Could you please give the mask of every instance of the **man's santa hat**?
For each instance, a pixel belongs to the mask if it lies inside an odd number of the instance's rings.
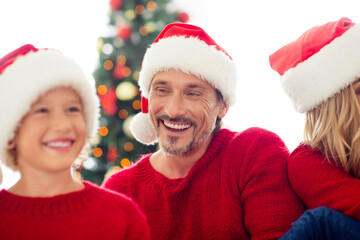
[[[137,114],[134,118],[131,124],[131,130],[135,138],[140,142],[147,144],[152,144],[157,141],[155,129],[150,120],[148,115],[148,100],[151,81],[157,72],[164,71],[172,69],[181,71],[188,74],[192,74],[203,80],[207,81],[216,89],[220,91],[223,96],[225,103],[230,106],[235,102],[236,76],[236,66],[232,59],[225,50],[220,47],[202,28],[192,25],[180,23],[173,23],[166,26],[146,52],[144,56],[139,78],[139,84],[142,95],[142,112]]]
[[[95,81],[90,75],[86,75],[80,67],[72,60],[65,56],[59,51],[52,49],[38,49],[29,44],[17,49],[0,59],[0,108],[2,113],[0,115],[0,160],[5,161],[7,145],[13,138],[21,120],[30,109],[32,104],[42,95],[52,88],[59,87],[69,87],[73,89],[78,93],[82,100],[84,117],[87,128],[87,133],[89,138],[95,135],[98,129],[99,107],[99,100],[96,94]]]
[[[340,20],[327,23],[323,25],[314,27],[307,31],[296,40],[281,48],[269,57],[271,67],[282,76],[281,81],[282,86],[291,99],[296,110],[302,113],[311,110],[355,81],[360,75],[360,25],[353,23],[349,18],[341,18]]]

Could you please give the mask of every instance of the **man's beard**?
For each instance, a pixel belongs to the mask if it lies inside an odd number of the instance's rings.
[[[193,127],[192,139],[188,144],[184,146],[176,147],[177,142],[180,141],[180,137],[170,136],[166,136],[166,140],[164,142],[160,139],[159,132],[157,132],[157,137],[159,140],[159,145],[161,149],[165,154],[173,156],[180,156],[185,154],[193,150],[197,147],[211,134],[213,129],[212,130],[203,132],[200,137],[196,138],[194,133],[195,133],[198,126],[196,122],[189,118],[182,117],[174,118],[169,118],[168,116],[164,115],[159,115],[161,116],[156,116],[157,123],[158,127],[159,127],[162,121],[165,120],[173,122],[175,122],[190,123]]]

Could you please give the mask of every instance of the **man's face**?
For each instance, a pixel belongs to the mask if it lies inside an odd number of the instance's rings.
[[[194,76],[180,71],[171,70],[164,72],[160,72],[155,75],[150,86],[149,109],[150,118],[155,127],[161,149],[168,155],[178,156],[189,153],[193,150],[205,145],[209,144],[217,117],[224,118],[228,108],[222,103],[218,102],[215,90],[209,83]]]

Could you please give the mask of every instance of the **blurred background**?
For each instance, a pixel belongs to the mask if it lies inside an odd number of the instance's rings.
[[[252,1],[234,0],[96,0],[89,1],[77,0],[50,1],[46,0],[0,0],[0,57],[24,44],[31,43],[37,47],[56,48],[77,61],[87,73],[92,73],[96,81],[102,108],[101,127],[90,156],[82,168],[74,173],[77,177],[100,184],[105,177],[130,165],[142,154],[154,151],[156,146],[144,146],[134,140],[129,131],[129,123],[134,114],[140,111],[140,99],[137,81],[143,55],[148,45],[152,43],[164,26],[171,22],[185,22],[201,26],[232,56],[238,68],[237,103],[229,111],[224,120],[225,126],[233,130],[240,131],[253,126],[263,127],[276,133],[282,138],[291,151],[302,141],[303,120],[304,116],[295,112],[290,101],[281,89],[279,77],[269,66],[268,56],[282,46],[294,40],[310,27],[347,17],[360,24],[359,10],[359,0],[301,0],[256,0]],[[19,179],[19,174],[2,165],[3,181],[0,188],[9,188]]]

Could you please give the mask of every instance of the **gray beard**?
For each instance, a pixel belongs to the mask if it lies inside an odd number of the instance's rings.
[[[176,148],[175,145],[177,142],[179,138],[178,137],[168,136],[167,138],[168,144],[163,145],[158,135],[159,143],[159,145],[162,151],[166,154],[172,156],[180,156],[185,154],[193,150],[206,140],[206,138],[210,135],[212,131],[208,132],[204,132],[201,136],[197,141],[194,137],[193,139],[188,145],[181,147]]]

